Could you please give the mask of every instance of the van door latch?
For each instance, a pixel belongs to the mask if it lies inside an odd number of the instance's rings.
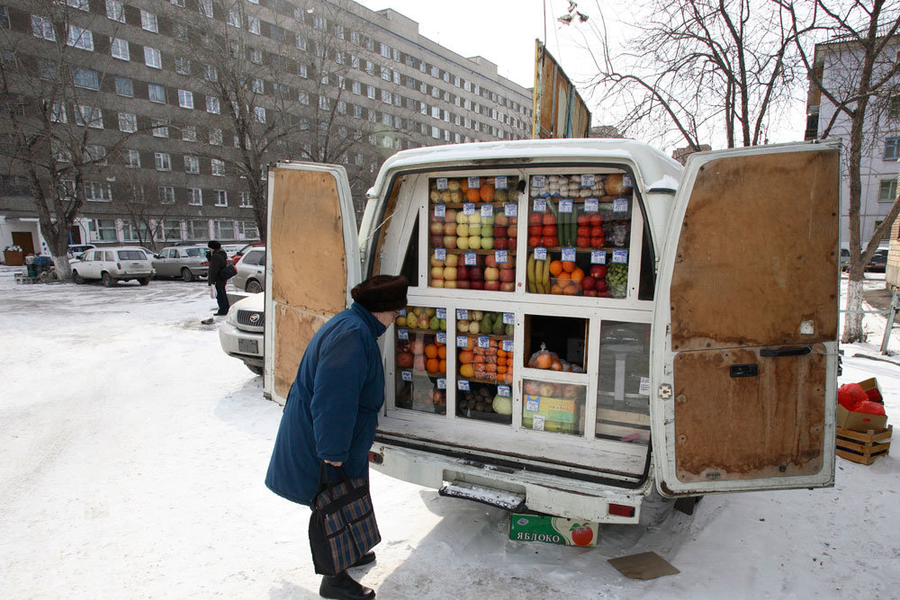
[[[659,386],[658,390],[658,394],[661,399],[671,399],[673,391],[671,384],[665,383]]]
[[[749,364],[738,364],[730,366],[730,377],[735,378],[754,377],[758,376],[758,364],[753,363]]]

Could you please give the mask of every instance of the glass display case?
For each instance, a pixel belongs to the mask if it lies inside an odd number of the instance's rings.
[[[510,313],[462,309],[456,310],[457,403],[457,416],[507,424],[512,424],[512,405],[514,314]]]
[[[394,332],[395,362],[395,406],[399,408],[442,414],[446,414],[447,332],[446,309],[442,308],[410,306],[400,312],[395,322]]]
[[[650,325],[645,323],[632,323],[612,321],[604,321],[601,327],[600,353],[599,360],[596,437],[649,444],[650,425],[649,408],[650,384],[649,375]]]

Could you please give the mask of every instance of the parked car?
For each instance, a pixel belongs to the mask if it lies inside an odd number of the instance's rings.
[[[189,282],[201,277],[206,277],[208,273],[208,261],[206,257],[208,250],[205,246],[195,245],[191,246],[171,246],[163,249],[152,261],[158,277],[180,277],[185,281]]]
[[[152,261],[155,257],[156,256],[156,252],[148,248],[144,247],[137,247],[147,255],[148,259]]]
[[[265,286],[266,252],[264,247],[262,248],[254,248],[247,252],[236,265],[237,273],[233,279],[234,288],[251,293],[263,292]]]
[[[142,285],[148,285],[154,274],[154,269],[151,262],[139,247],[127,246],[90,249],[83,253],[81,258],[71,261],[72,275],[75,283],[82,284],[91,279],[99,279],[108,287],[113,287],[120,281],[136,280]]]
[[[257,293],[232,304],[225,320],[219,326],[219,335],[221,346],[227,355],[240,359],[253,372],[258,375],[262,375],[264,366],[264,293]]]
[[[70,259],[76,258],[80,258],[87,250],[91,249],[96,248],[96,245],[90,244],[83,244],[79,245],[71,245],[68,247],[67,254]]]
[[[840,248],[840,267],[842,271],[846,270],[849,263],[850,258],[850,254],[849,249],[845,248]]]
[[[879,272],[886,272],[886,267],[888,255],[888,249],[877,249],[868,262],[866,266],[866,271]]]
[[[245,254],[252,248],[265,248],[265,242],[254,242],[244,246],[230,258],[235,266],[243,256]]]
[[[222,250],[226,252],[229,261],[232,261],[232,264],[234,264],[233,257],[246,246],[243,244],[222,244]]]

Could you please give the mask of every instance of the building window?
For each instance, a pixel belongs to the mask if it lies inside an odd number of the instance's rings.
[[[209,237],[209,222],[205,220],[191,220],[187,222],[187,228],[188,238],[191,240],[202,240]]]
[[[164,86],[158,84],[148,83],[148,99],[152,102],[165,104],[167,100],[166,99],[166,91]]]
[[[259,35],[260,31],[260,22],[259,18],[252,16],[248,16],[247,18],[248,22],[248,31],[253,34]]]
[[[243,191],[245,192],[240,192],[240,208],[252,208],[251,198],[249,192]]]
[[[95,182],[88,181],[84,185],[86,201],[104,202],[108,202],[112,201],[111,189],[109,183]]]
[[[235,239],[234,222],[232,221],[217,220],[214,224],[215,226],[215,238],[221,240],[231,240]]]
[[[167,186],[158,186],[158,199],[160,204],[167,205],[175,204],[175,191],[173,187]]]
[[[211,171],[212,175],[217,176],[225,176],[225,164],[223,160],[213,158],[211,161]]]
[[[330,102],[327,96],[321,95],[319,99],[318,105],[320,110],[326,111],[330,111]]]
[[[194,206],[202,206],[202,188],[188,188],[188,204]]]
[[[897,179],[891,179],[889,180],[884,180],[880,181],[878,198],[878,202],[888,202],[893,203],[897,195]]]
[[[54,101],[50,110],[49,120],[54,123],[67,123],[66,105],[61,101]],[[47,101],[44,101],[46,107]]]
[[[210,96],[206,96],[206,109],[208,113],[216,114],[220,114],[220,107],[219,98]]]
[[[242,239],[251,240],[259,239],[259,235],[258,228],[255,222],[251,221],[243,221],[238,223],[239,233],[242,237]]]
[[[209,143],[212,145],[222,146],[223,142],[223,138],[222,129],[210,129],[209,134]]]
[[[884,160],[897,160],[900,156],[900,137],[890,137],[885,140],[884,157],[883,155]]]
[[[206,81],[216,82],[218,78],[217,75],[217,70],[215,66],[209,65],[204,65],[203,76]]]
[[[254,107],[254,116],[255,120],[259,123],[266,123],[266,112],[265,108],[261,107]]]
[[[125,77],[115,77],[115,84],[116,94],[126,97],[134,97],[133,81],[129,78]]]
[[[91,241],[117,241],[117,228],[115,219],[91,219],[89,222],[89,233]]]
[[[36,37],[55,42],[56,38],[55,31],[52,23],[49,18],[42,17],[35,15],[31,15],[32,33]]]
[[[181,229],[181,222],[177,220],[166,220],[161,222],[159,226],[162,232],[164,240],[169,241],[180,240],[182,236]]]
[[[220,207],[228,207],[227,196],[227,191],[218,189],[214,191],[215,206]]]
[[[249,58],[250,62],[254,64],[261,65],[263,61],[263,55],[262,50],[253,48],[249,50]]]
[[[119,113],[118,116],[119,130],[128,133],[134,133],[137,129],[137,120],[136,115],[128,113]]]
[[[159,138],[169,138],[168,126],[168,122],[165,120],[156,119],[152,119],[151,124],[152,136]]]
[[[227,15],[226,21],[228,25],[238,28],[242,27],[241,26],[241,20],[240,13],[236,10],[230,10]]]
[[[367,85],[367,97],[370,99],[375,99],[376,95],[375,94],[375,89],[372,85]]]
[[[326,18],[320,15],[313,15],[313,27],[318,30],[323,31],[327,31],[327,23]]]
[[[185,0],[169,0],[171,4],[178,7],[183,8],[185,7]]]
[[[75,105],[75,121],[77,125],[98,129],[103,129],[102,110],[99,108],[91,107],[83,105]]]
[[[184,125],[182,128],[182,141],[191,142],[197,142],[197,131],[196,126],[192,125]]]
[[[158,33],[158,23],[157,16],[153,13],[141,9],[140,13],[141,15],[141,26],[144,30],[156,33]]]
[[[303,105],[307,106],[310,104],[309,95],[307,92],[299,92],[298,95],[298,102]]]
[[[176,73],[183,75],[190,75],[191,71],[190,66],[191,64],[189,59],[181,57],[177,57],[175,60],[175,69]]]
[[[67,45],[73,47],[89,51],[93,51],[94,47],[92,33],[90,30],[83,29],[73,25],[68,25],[67,41]]]
[[[89,162],[105,166],[108,164],[106,157],[107,153],[106,148],[100,145],[86,145],[85,148],[84,159]]]
[[[182,90],[178,90],[179,105],[181,108],[192,109],[194,108],[193,95],[191,91]]]
[[[129,168],[140,168],[141,166],[140,151],[129,149],[125,151],[124,158],[125,166]]]
[[[144,50],[145,62],[146,66],[157,69],[161,69],[162,67],[160,50],[149,47],[145,47]]]
[[[123,3],[117,0],[106,0],[106,14],[109,19],[122,23],[125,23],[125,19]]]
[[[171,156],[167,153],[161,153],[157,152],[154,156],[155,156],[155,162],[156,170],[161,171],[171,171]]]
[[[264,84],[262,80],[258,78],[254,78],[251,84],[251,90],[255,93],[260,94],[264,93]]]
[[[186,173],[193,174],[200,174],[200,163],[199,158],[195,156],[185,155],[184,158],[184,169]]]
[[[110,38],[110,48],[112,57],[118,59],[126,61],[130,61],[130,55],[128,42],[124,39]]]
[[[301,78],[306,79],[308,78],[308,68],[306,64],[298,63],[297,70],[298,68],[298,74]]]

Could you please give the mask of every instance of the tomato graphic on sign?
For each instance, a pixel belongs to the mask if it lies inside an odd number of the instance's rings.
[[[589,525],[590,524],[581,524],[575,523],[570,529],[572,540],[576,546],[586,546],[590,544],[593,539],[593,532]]]

